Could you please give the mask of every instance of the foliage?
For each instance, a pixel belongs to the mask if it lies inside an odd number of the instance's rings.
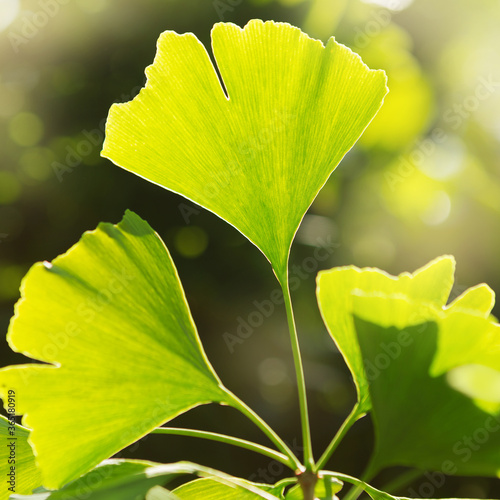
[[[15,411],[22,414],[25,427],[14,427],[19,436],[16,474],[21,474],[12,498],[53,499],[73,498],[108,499],[183,499],[198,498],[333,499],[347,481],[355,487],[347,495],[353,499],[363,490],[374,500],[396,499],[365,482],[391,464],[470,475],[500,475],[499,427],[500,401],[496,384],[484,385],[485,378],[497,381],[500,376],[499,325],[490,314],[495,295],[485,284],[470,289],[447,306],[454,275],[454,259],[445,255],[412,274],[391,276],[377,269],[337,268],[318,274],[317,300],[326,326],[352,373],[359,397],[355,407],[318,460],[313,456],[304,375],[289,286],[288,259],[291,244],[302,218],[326,180],[375,115],[387,91],[383,72],[369,70],[358,56],[332,39],[324,46],[287,24],[252,21],[243,30],[231,24],[217,24],[213,31],[213,48],[221,82],[203,47],[194,36],[165,32],[160,38],[155,63],[147,70],[148,84],[132,102],[113,106],[108,120],[103,154],[124,168],[200,204],[233,225],[262,251],[270,262],[283,292],[297,379],[305,457],[298,457],[265,421],[223,385],[205,355],[172,258],[158,234],[136,214],[128,210],[119,224],[101,224],[61,257],[33,266],[25,278],[7,338],[12,348],[40,363],[6,367],[0,371],[0,393],[8,410],[10,394],[15,394]],[[168,464],[108,458],[150,433],[176,434],[211,439],[250,449],[288,466],[291,476],[274,484],[258,484],[189,462]],[[275,448],[220,434],[161,426],[192,407],[209,403],[232,406],[260,428]],[[376,426],[376,448],[363,480],[324,469],[350,426],[370,411]],[[162,487],[181,474],[201,477],[170,491]],[[464,434],[477,441],[468,449]]]

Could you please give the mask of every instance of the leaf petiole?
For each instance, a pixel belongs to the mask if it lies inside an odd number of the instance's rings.
[[[300,410],[302,435],[304,450],[304,463],[306,470],[311,471],[315,470],[314,460],[312,450],[310,427],[309,421],[307,399],[305,380],[303,366],[293,310],[289,286],[288,272],[284,272],[285,279],[279,278],[283,293],[289,329],[297,382]]]
[[[323,454],[322,455],[316,465],[315,471],[322,469],[326,464],[342,440],[354,423],[365,415],[365,412],[359,411],[360,406],[357,402],[353,409],[335,435]]]
[[[152,431],[152,434],[162,434],[184,436],[194,437],[216,441],[240,447],[248,450],[253,451],[270,458],[276,460],[293,469],[294,465],[293,461],[286,455],[259,444],[246,440],[231,436],[207,431],[196,430],[184,428],[164,427],[158,427]]]
[[[237,409],[257,426],[262,430],[262,431],[289,460],[287,464],[295,472],[304,470],[304,467],[296,456],[288,446],[270,426],[253,410],[236,396],[227,389],[225,389],[232,399],[232,406]]]

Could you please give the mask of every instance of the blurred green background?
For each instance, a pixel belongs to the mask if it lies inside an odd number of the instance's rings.
[[[101,221],[118,222],[127,207],[137,212],[157,230],[172,251],[206,350],[224,383],[258,411],[298,451],[300,432],[292,361],[284,311],[259,316],[259,306],[278,287],[267,262],[257,249],[221,219],[162,189],[121,170],[99,156],[106,115],[111,103],[131,100],[145,83],[144,68],[153,61],[156,39],[162,31],[194,32],[205,45],[210,44],[210,30],[215,22],[228,21],[243,25],[252,18],[289,22],[325,42],[331,35],[357,52],[371,68],[382,68],[388,73],[390,93],[383,108],[356,147],[346,157],[309,210],[292,251],[293,273],[300,279],[294,297],[309,389],[314,447],[319,456],[351,408],[356,398],[350,376],[320,320],[314,295],[314,280],[317,270],[340,265],[378,266],[394,274],[414,270],[440,254],[455,254],[458,265],[453,297],[481,281],[500,291],[500,5],[498,0],[307,0],[33,0],[0,0],[0,330],[6,333],[22,277],[34,262],[53,259]],[[186,438],[153,435],[123,454],[166,462],[187,459],[261,481],[278,480],[284,472],[282,466],[244,451]],[[499,498],[498,480],[427,476],[398,492],[401,496]],[[360,475],[373,445],[371,422],[368,417],[354,426],[330,464],[334,469]],[[174,422],[261,440],[258,431],[228,408],[202,407]],[[244,321],[257,324],[240,344],[227,343]],[[2,365],[24,361],[2,341]],[[328,260],[310,259],[317,245],[330,248]],[[389,470],[373,483],[382,487],[399,470]]]

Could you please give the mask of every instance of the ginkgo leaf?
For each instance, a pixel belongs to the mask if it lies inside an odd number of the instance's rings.
[[[352,374],[358,392],[359,408],[359,415],[369,410],[371,406],[368,390],[368,382],[355,330],[352,308],[353,297],[351,292],[356,289],[362,290],[366,293],[379,293],[389,295],[402,294],[415,300],[419,300],[440,307],[445,305],[453,284],[455,261],[451,256],[445,256],[434,260],[413,274],[403,273],[396,277],[390,275],[378,269],[370,268],[361,269],[354,266],[341,267],[319,272],[317,280],[317,298],[321,314],[329,332],[343,356]],[[420,313],[417,308],[412,313],[415,323],[419,319]]]
[[[205,476],[212,479],[203,480],[208,492],[213,491],[212,485],[221,486],[229,491],[237,490],[244,496],[248,492],[252,498],[271,500],[277,500],[274,496],[250,482],[231,476],[220,471],[189,462],[180,462],[168,464],[160,464],[148,461],[111,459],[104,461],[95,468],[81,477],[69,483],[59,490],[45,492],[28,496],[15,495],[15,499],[38,500],[67,500],[72,499],[99,500],[134,500],[146,498],[148,500],[159,499],[182,500],[176,494],[160,487],[182,475],[194,475]],[[201,494],[196,498],[209,498],[203,494],[204,488],[198,490]],[[227,498],[222,496],[218,498]]]
[[[232,400],[210,365],[203,350],[176,271],[168,251],[159,237],[144,220],[128,210],[119,225],[102,224],[94,231],[86,233],[78,243],[51,263],[39,263],[33,266],[23,281],[22,294],[8,332],[8,340],[12,349],[44,363],[12,366],[0,370],[0,392],[5,404],[9,389],[16,392],[16,412],[24,414],[23,424],[32,430],[29,439],[34,449],[45,488],[56,489],[91,469],[102,461],[150,432],[156,427],[195,406],[210,402],[230,404]]]
[[[213,479],[205,478],[189,482],[173,490],[173,493],[181,500],[197,500],[202,498],[205,500],[262,500],[262,498],[274,499],[278,500],[278,497],[272,495],[267,491],[262,489],[259,494],[259,485],[251,483],[247,481],[240,480],[242,486],[221,483]],[[245,489],[243,485],[244,485],[251,489]]]
[[[403,274],[396,278],[374,269],[341,268],[320,273],[318,294],[320,306],[325,322],[352,370],[360,391],[361,401],[368,401],[364,408],[371,411],[375,426],[376,444],[369,473],[374,473],[387,466],[404,465],[424,470],[438,470],[449,474],[497,476],[500,472],[500,412],[497,383],[477,390],[476,383],[485,370],[500,379],[500,326],[490,318],[494,294],[485,284],[468,290],[447,307],[446,301],[453,282],[454,261],[449,257],[442,257],[432,262],[412,275]]]
[[[287,24],[252,20],[242,29],[232,24],[218,23],[212,30],[213,52],[222,81],[218,77],[205,48],[193,34],[179,35],[168,30],[159,38],[155,62],[146,71],[148,79],[146,86],[132,102],[112,106],[107,123],[103,155],[125,169],[196,202],[232,224],[260,249],[270,261],[279,279],[284,279],[290,246],[302,218],[319,191],[342,158],[353,145],[379,109],[387,91],[385,73],[369,70],[357,55],[331,38],[326,46]]]
[[[379,490],[368,484],[358,479],[344,474],[330,473],[334,476],[342,479],[347,480],[353,484],[361,490],[363,490],[374,500],[413,500],[406,497],[400,497],[392,495],[384,491]],[[443,500],[459,500],[457,499],[446,498],[448,499],[440,499]],[[463,500],[472,500],[470,499],[460,499]]]
[[[7,500],[12,493],[16,492],[20,494],[28,494],[41,485],[41,476],[36,466],[33,452],[28,442],[29,431],[0,415],[0,438],[2,444],[0,448],[0,473],[1,477],[0,496],[0,500]],[[11,409],[14,408],[16,403],[15,394],[11,394],[12,402]],[[9,399],[7,396],[7,405],[9,405]]]
[[[366,372],[371,370],[369,389],[376,432],[376,445],[371,467],[376,470],[393,465],[405,465],[427,470],[438,470],[447,473],[463,475],[498,476],[500,472],[500,407],[497,401],[483,402],[489,398],[484,386],[479,400],[450,385],[449,374],[459,367],[478,365],[500,376],[500,326],[479,314],[475,315],[468,311],[440,309],[402,296],[369,295],[356,290],[353,294],[353,314],[356,332]],[[412,316],[417,309],[424,319],[417,321]]]
[[[148,471],[159,465],[152,462],[136,460],[121,460],[115,459],[105,461],[86,474],[56,491],[52,491],[19,498],[25,498],[31,500],[63,500],[84,498],[86,500],[136,500],[145,496],[148,491],[156,485],[164,484],[170,479],[177,477],[178,473],[173,473],[148,477]]]

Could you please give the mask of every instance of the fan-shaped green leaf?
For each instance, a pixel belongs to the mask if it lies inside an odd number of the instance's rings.
[[[391,495],[388,493],[375,488],[372,486],[356,478],[343,474],[331,473],[332,475],[346,480],[350,482],[366,492],[373,500],[412,500],[406,497],[399,497]],[[459,500],[457,499],[441,499],[444,500]],[[464,500],[471,500],[469,499],[461,499]]]
[[[179,474],[173,472],[159,476],[149,477],[147,472],[159,464],[145,461],[131,460],[107,460],[83,476],[71,482],[59,490],[43,494],[47,500],[67,500],[71,499],[100,500],[136,500],[144,497],[149,490],[156,485],[162,485]],[[28,497],[36,500],[36,496]]]
[[[210,402],[230,403],[231,399],[208,362],[198,337],[175,267],[163,242],[147,223],[131,212],[127,212],[119,225],[101,224],[96,230],[85,234],[78,244],[52,262],[34,265],[23,281],[22,294],[9,329],[8,340],[13,350],[49,364],[31,364],[4,368],[0,372],[0,391],[5,403],[9,390],[15,390],[18,413],[24,414],[23,423],[32,430],[30,440],[35,450],[44,485],[54,490],[74,479],[167,421],[195,406]]]
[[[0,500],[7,500],[12,493],[28,494],[41,485],[41,477],[35,463],[35,458],[32,450],[28,442],[29,431],[23,427],[16,424],[0,415],[0,438],[2,444],[0,448],[0,474],[2,479],[0,490]],[[10,394],[12,402],[9,409],[15,409],[16,405],[16,401],[15,394]],[[6,406],[9,406],[9,395],[7,395]]]
[[[445,305],[446,297],[452,284],[453,261],[441,257],[412,276],[390,277],[374,270],[339,269],[323,273],[319,280],[321,308],[330,330],[340,346],[348,333],[356,339],[344,353],[349,361],[354,357],[360,371],[355,373],[364,383],[364,390],[368,392],[376,431],[376,446],[372,464],[372,472],[391,465],[404,465],[462,475],[498,475],[500,471],[500,406],[497,383],[477,389],[477,383],[486,370],[500,381],[500,326],[489,318],[494,293],[484,285],[470,289],[450,305]],[[335,291],[340,289],[349,299],[335,301]],[[340,303],[338,314],[328,308]]]
[[[141,499],[152,500],[158,498],[176,500],[180,500],[179,496],[158,486],[163,485],[181,475],[197,475],[212,478],[204,480],[209,492],[214,484],[213,491],[231,491],[235,489],[244,495],[249,491],[253,498],[272,500],[276,498],[254,484],[213,469],[188,462],[180,462],[169,464],[160,464],[146,461],[113,459],[105,461],[85,475],[69,483],[59,490],[46,492],[29,496],[15,496],[15,498],[30,500],[65,500],[74,499],[97,500],[136,500]],[[222,490],[216,488],[223,485]],[[206,498],[202,495],[196,498]]]
[[[353,313],[365,369],[372,371],[369,388],[377,438],[376,450],[373,462],[375,469],[398,464],[462,475],[498,475],[500,471],[500,405],[494,399],[495,395],[482,392],[481,399],[476,399],[450,385],[449,376],[455,369],[477,364],[500,376],[500,326],[481,316],[455,310],[451,311],[429,307],[402,297],[360,295],[354,298]],[[426,320],[415,323],[411,315],[414,310],[425,311]],[[391,311],[388,315],[379,314],[381,310]]]
[[[279,279],[284,276],[290,246],[301,219],[318,192],[347,151],[351,148],[378,110],[387,91],[383,71],[370,71],[358,56],[332,39],[324,46],[288,24],[252,20],[242,29],[232,24],[217,23],[212,32],[213,51],[227,96],[204,47],[192,34],[179,35],[171,31],[161,34],[154,64],[147,69],[148,84],[132,102],[112,106],[108,120],[103,155],[122,167],[170,190],[181,194],[215,213],[237,228],[268,257]]]
[[[360,269],[354,266],[342,267],[320,272],[317,281],[317,297],[320,310],[327,329],[338,347],[351,371],[357,388],[360,405],[359,410],[360,414],[369,410],[371,406],[368,391],[368,383],[355,331],[352,313],[352,291],[356,289],[362,290],[367,293],[400,294],[438,306],[444,306],[452,288],[455,263],[453,257],[446,256],[437,259],[412,274],[402,273],[397,278],[375,268]],[[415,321],[419,316],[419,310],[412,311]]]
[[[260,500],[263,498],[270,499],[279,499],[268,492],[267,489],[261,489],[259,485],[251,483],[247,481],[239,480],[240,486],[233,484],[224,484],[213,479],[206,478],[188,482],[172,491],[180,500],[197,500],[202,498],[205,500]],[[250,489],[245,489],[245,486]]]

